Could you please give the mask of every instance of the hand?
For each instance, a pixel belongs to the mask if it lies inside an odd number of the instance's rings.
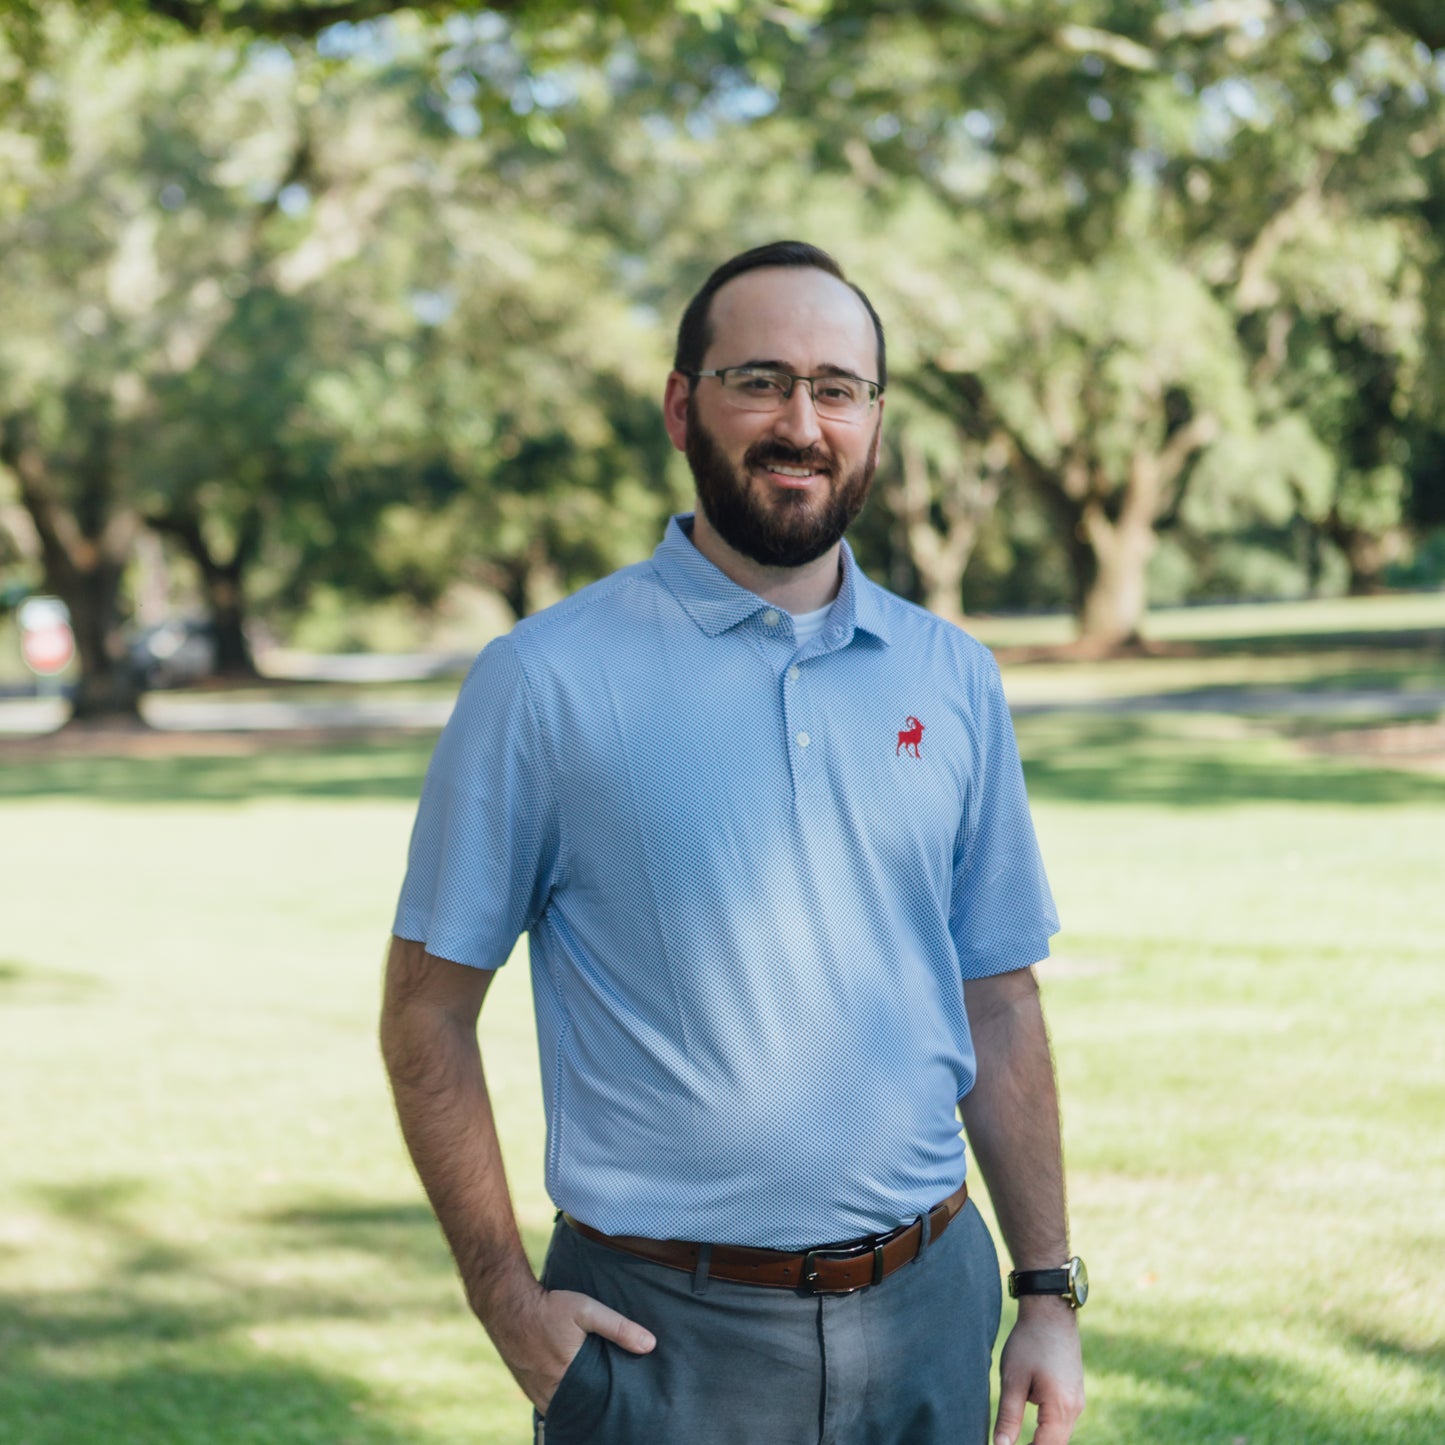
[[[570,1291],[545,1291],[536,1282],[502,1317],[488,1321],[489,1330],[502,1358],[533,1405],[544,1415],[562,1378],[589,1333],[595,1333],[633,1353],[644,1354],[655,1348],[655,1337],[646,1329],[588,1295]]]
[[[1020,1301],[1019,1317],[1006,1342],[1000,1361],[1000,1398],[993,1445],[1015,1445],[1022,1428],[1025,1404],[1032,1401],[1037,1407],[1037,1423],[1032,1445],[1067,1445],[1084,1404],[1083,1366],[1076,1315],[1065,1301],[1040,1296]]]

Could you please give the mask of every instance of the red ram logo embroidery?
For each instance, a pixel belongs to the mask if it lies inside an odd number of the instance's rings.
[[[909,727],[897,734],[898,741],[895,756],[906,751],[916,758],[920,758],[919,746],[925,726],[917,717],[909,716],[906,720]]]

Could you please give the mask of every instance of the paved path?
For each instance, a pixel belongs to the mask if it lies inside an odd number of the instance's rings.
[[[417,700],[356,699],[309,702],[264,701],[206,702],[155,694],[145,699],[141,708],[146,721],[157,730],[191,732],[272,731],[351,728],[440,728],[450,715],[454,702],[449,698]],[[63,700],[46,698],[0,701],[0,736],[34,735],[54,731],[64,722],[68,708]]]
[[[1279,688],[1273,689],[1217,687],[1092,699],[1052,699],[1045,701],[1011,701],[1011,712],[1017,716],[1057,712],[1121,714],[1172,712],[1197,712],[1249,716],[1279,715],[1369,719],[1427,715],[1445,710],[1445,689],[1416,690],[1378,689],[1320,690]]]
[[[1445,713],[1445,690],[1305,690],[1220,687],[1105,698],[1018,700],[1010,704],[1016,717],[1063,712],[1111,715],[1174,712],[1219,713],[1240,716],[1286,715],[1369,720]],[[144,700],[145,719],[158,730],[193,732],[268,731],[357,728],[441,728],[452,711],[452,698],[397,700],[361,698],[310,702],[254,700],[213,702],[157,692]],[[0,735],[42,734],[61,726],[68,707],[62,699],[28,699],[0,700]]]

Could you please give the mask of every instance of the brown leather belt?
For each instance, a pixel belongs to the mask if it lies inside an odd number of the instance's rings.
[[[792,1253],[764,1248],[712,1245],[706,1269],[707,1277],[773,1288],[799,1289],[816,1294],[846,1293],[880,1282],[921,1252],[923,1233],[920,1219],[886,1233],[844,1245]],[[703,1246],[693,1242],[607,1235],[562,1212],[561,1217],[576,1233],[601,1244],[680,1271],[696,1272]],[[967,1202],[967,1183],[929,1212],[930,1242],[938,1239]]]

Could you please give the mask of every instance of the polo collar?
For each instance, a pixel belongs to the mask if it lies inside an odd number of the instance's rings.
[[[771,604],[730,579],[698,550],[691,538],[694,513],[673,515],[652,559],[659,576],[698,627],[708,636],[720,635],[770,608]],[[830,616],[830,629],[844,645],[857,629],[887,644],[892,640],[878,588],[860,569],[846,540],[841,545],[842,582]]]

